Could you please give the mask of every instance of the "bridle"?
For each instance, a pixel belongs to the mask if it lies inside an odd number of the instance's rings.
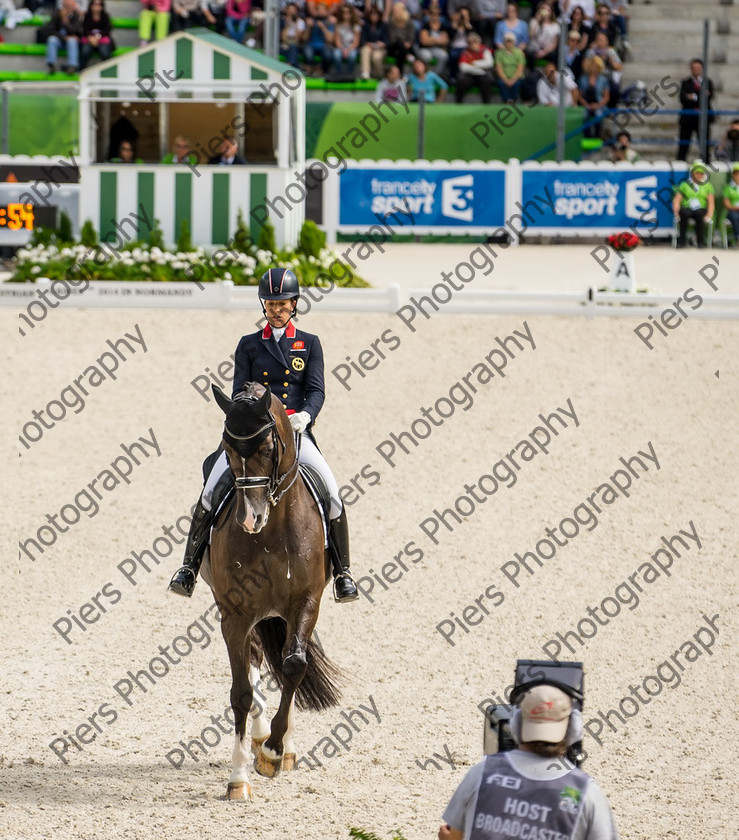
[[[262,436],[259,440],[255,441],[257,445],[252,453],[257,449],[268,432],[271,436],[273,446],[271,472],[269,476],[234,476],[236,490],[245,490],[262,487],[268,487],[268,498],[272,506],[276,506],[298,477],[298,462],[300,447],[300,434],[295,434],[295,458],[290,467],[280,476],[279,471],[279,462],[286,449],[285,445],[277,430],[276,422],[270,410],[269,421],[263,427],[248,435],[236,435],[228,428],[228,424],[224,424],[224,434],[238,443],[253,440]],[[294,475],[288,484],[278,493],[277,492],[293,470]],[[245,456],[241,456],[245,474]],[[278,443],[281,448],[281,454],[278,450]]]

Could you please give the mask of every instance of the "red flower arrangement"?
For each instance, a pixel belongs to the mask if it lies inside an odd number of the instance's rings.
[[[641,241],[636,234],[628,232],[621,232],[623,233],[614,234],[608,237],[606,241],[608,245],[618,252],[628,252],[637,248]]]

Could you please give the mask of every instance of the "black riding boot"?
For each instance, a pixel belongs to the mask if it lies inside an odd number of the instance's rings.
[[[337,602],[353,601],[358,598],[358,591],[350,572],[349,539],[348,526],[345,507],[340,516],[330,521],[329,528],[329,551],[332,563],[334,579],[334,597]]]
[[[171,580],[168,589],[177,594],[187,597],[191,596],[194,589],[204,553],[208,543],[208,536],[212,522],[212,513],[204,508],[199,500],[194,513],[185,550],[184,565],[179,568]]]

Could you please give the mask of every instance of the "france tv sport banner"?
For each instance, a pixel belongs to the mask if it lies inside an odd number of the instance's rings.
[[[634,227],[647,233],[660,229],[671,230],[673,225],[671,202],[676,175],[668,170],[660,171],[654,169],[569,170],[560,168],[552,169],[522,170],[522,203],[524,209],[530,201],[527,215],[530,228],[601,230],[614,231]]]
[[[504,170],[456,169],[438,169],[362,168],[350,167],[341,173],[339,180],[339,225],[349,227],[365,227],[378,223],[378,218],[395,212],[407,214],[408,225],[417,228],[497,228],[505,223],[505,174]]]

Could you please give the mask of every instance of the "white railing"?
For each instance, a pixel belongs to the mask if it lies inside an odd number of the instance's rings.
[[[598,316],[646,316],[674,304],[675,294],[601,292],[589,287],[579,291],[529,290],[461,290],[445,303],[434,301],[431,289],[419,288],[403,290],[396,283],[384,288],[348,289],[337,287],[304,287],[304,301],[297,312],[312,310],[331,312],[396,312],[403,306],[428,298],[423,305],[430,314],[510,314],[515,313]],[[226,311],[237,309],[260,311],[255,286],[237,286],[231,281],[202,284],[202,289],[194,282],[94,281],[83,291],[75,289],[59,306],[78,308],[209,309]],[[53,282],[41,277],[36,283],[0,283],[0,306],[28,308],[33,301],[39,302],[27,313],[41,321],[41,309],[47,308],[39,294],[51,289]],[[701,307],[690,312],[690,318],[727,319],[739,318],[739,295],[705,295]],[[57,303],[53,291],[47,298]]]

